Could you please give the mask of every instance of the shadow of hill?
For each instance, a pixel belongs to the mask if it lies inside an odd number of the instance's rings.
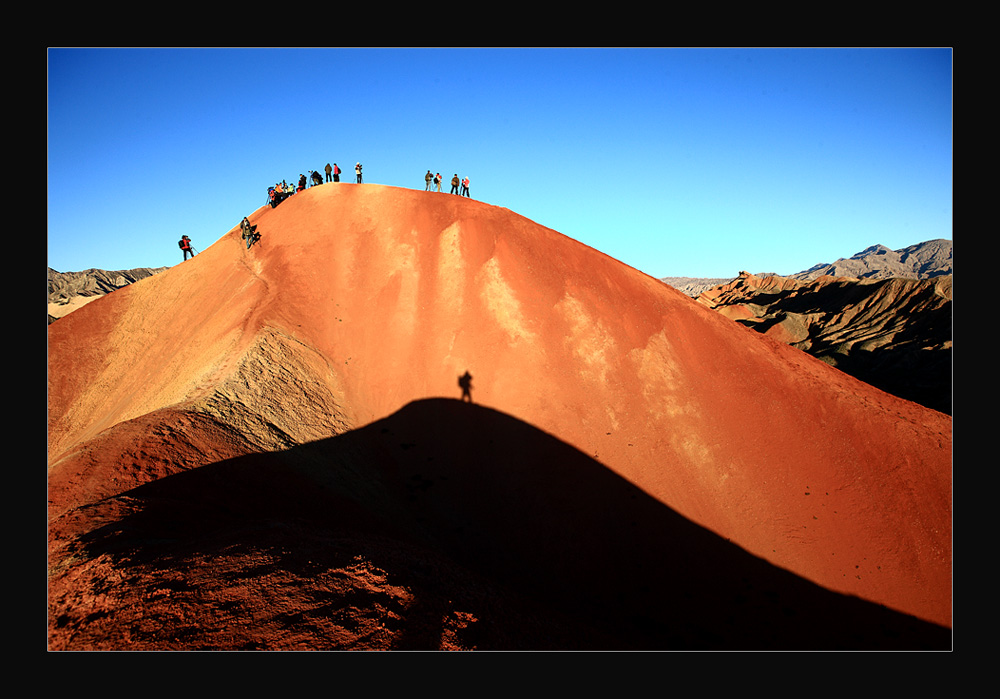
[[[87,555],[112,557],[125,579],[136,580],[183,568],[190,577],[170,601],[189,621],[183,629],[162,627],[153,633],[187,638],[191,647],[283,647],[280,639],[296,633],[315,649],[342,647],[333,624],[345,614],[381,614],[391,648],[439,648],[446,620],[462,610],[475,621],[464,625],[459,647],[489,649],[950,649],[951,631],[864,601],[830,592],[758,558],[684,518],[578,450],[520,420],[488,408],[445,398],[413,402],[394,414],[358,430],[279,453],[247,456],[188,471],[135,489],[104,506],[104,525],[86,537]],[[363,597],[359,586],[340,591],[316,581],[347,568],[360,557],[372,562],[390,584],[411,594],[405,603]],[[250,588],[277,572],[285,582],[280,602],[253,611],[254,627],[248,630],[236,611],[228,617],[219,610],[225,605],[239,606],[234,588]],[[223,587],[231,591],[226,601],[212,592]],[[190,620],[205,620],[201,631]]]

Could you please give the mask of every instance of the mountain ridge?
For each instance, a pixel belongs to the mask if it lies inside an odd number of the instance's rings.
[[[111,271],[93,268],[78,272],[59,272],[49,267],[47,271],[48,306],[48,322],[50,323],[96,298],[168,269],[168,267],[152,268],[143,267],[126,270]]]
[[[729,647],[754,643],[717,615],[721,610],[749,620],[741,601],[766,569],[729,589],[695,632],[679,601],[625,624],[630,640],[615,636],[603,619],[642,608],[644,581],[633,577],[614,591],[587,585],[579,606],[537,616],[563,571],[593,567],[586,542],[548,548],[568,565],[539,568],[509,546],[497,560],[468,561],[444,539],[515,528],[528,474],[549,484],[524,539],[547,537],[564,503],[612,515],[641,491],[649,500],[650,529],[669,510],[698,530],[819,588],[893,612],[858,629],[808,628],[818,602],[796,601],[795,621],[781,612],[781,597],[751,596],[775,626],[759,644],[865,647],[912,643],[901,630],[921,620],[920,644],[946,646],[950,621],[950,418],[872,388],[793,348],[748,330],[665,285],[558,233],[497,206],[376,185],[320,186],[250,217],[263,239],[247,251],[236,226],[197,257],[97,300],[49,326],[50,643],[61,648],[127,647],[246,648],[344,647],[398,648],[421,601],[435,608],[446,600],[407,586],[415,577],[443,584],[462,571],[463,605],[441,608],[448,626],[420,642],[463,647],[531,647],[548,631],[611,647]],[[438,496],[464,478],[512,469],[530,455],[538,466],[504,487],[475,487],[475,500]],[[475,589],[492,589],[540,633],[520,637]],[[559,440],[503,459],[526,429]],[[317,605],[306,608],[296,596],[312,572],[323,577]],[[462,372],[473,374],[470,396],[476,407],[425,400],[458,395]],[[425,557],[409,538],[415,522],[444,547]],[[199,506],[207,492],[230,504],[267,502],[259,520],[251,510]],[[628,559],[631,577],[662,554],[650,543]],[[241,620],[270,608],[282,609],[256,637]],[[596,559],[614,571],[613,550],[626,534],[619,528]],[[591,477],[584,492],[559,472],[570,465]],[[495,567],[506,556],[526,578],[502,578]],[[604,474],[631,486],[609,500]],[[358,585],[341,591],[329,570],[342,571]],[[456,432],[436,432],[442,421],[474,421]],[[320,555],[325,541],[345,552],[346,560]],[[387,571],[384,557],[391,549],[407,563]],[[667,551],[657,576],[677,575]],[[197,579],[204,596],[188,594],[185,579]],[[376,591],[361,584],[365,577],[385,583]],[[296,504],[324,502],[312,515]],[[302,552],[302,532],[316,537]],[[695,590],[673,580],[678,595]],[[274,589],[270,606],[257,595]],[[373,634],[350,636],[352,625]],[[176,299],[192,301],[177,314]]]
[[[909,278],[924,279],[953,274],[953,250],[952,241],[945,239],[932,239],[893,251],[884,245],[876,244],[856,253],[848,258],[841,258],[832,263],[819,263],[805,270],[787,275],[781,275],[771,272],[757,272],[752,275],[759,278],[783,276],[800,280],[812,280],[822,276],[849,277],[863,279]],[[694,298],[709,289],[729,283],[742,275],[752,273],[741,271],[737,276],[728,278],[664,277],[660,280]]]
[[[822,276],[849,277],[870,280],[892,278],[928,279],[953,274],[953,242],[946,239],[933,239],[894,251],[879,243],[869,247],[848,258],[842,258],[830,264],[821,263],[801,272],[789,276],[794,279],[811,280]]]

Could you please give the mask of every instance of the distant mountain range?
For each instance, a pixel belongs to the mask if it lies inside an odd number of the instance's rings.
[[[952,240],[934,239],[894,251],[881,244],[874,245],[848,258],[842,258],[832,263],[820,263],[806,270],[786,277],[806,281],[823,276],[846,277],[869,280],[895,278],[926,279],[952,274],[953,260]],[[738,277],[723,278],[665,277],[662,281],[690,296],[695,297],[705,291],[732,281]],[[780,276],[773,273],[754,273],[756,277]]]
[[[870,280],[893,278],[928,279],[953,274],[953,251],[952,240],[936,239],[894,251],[882,245],[874,245],[846,259],[842,258],[831,264],[822,263],[802,272],[789,276],[801,280],[812,280],[822,276],[847,277]]]
[[[736,279],[701,290],[696,296],[698,302],[751,329],[802,350],[851,375],[885,391],[949,414],[952,408],[952,243],[945,240],[935,240],[894,251],[877,244],[850,258],[816,266],[792,276],[758,275],[742,272]]]
[[[139,268],[127,270],[109,271],[98,269],[90,269],[78,272],[60,272],[48,267],[48,322],[50,323],[93,300],[125,286],[168,269],[168,267],[150,268]]]

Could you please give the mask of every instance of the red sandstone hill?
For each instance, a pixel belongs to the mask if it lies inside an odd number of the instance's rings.
[[[951,418],[883,393],[793,348],[744,328],[656,280],[503,208],[452,196],[370,185],[328,184],[250,216],[264,238],[246,251],[237,226],[194,259],[97,300],[49,326],[49,644],[60,649],[191,649],[950,648],[951,639]],[[457,378],[469,371],[472,403],[462,401]]]

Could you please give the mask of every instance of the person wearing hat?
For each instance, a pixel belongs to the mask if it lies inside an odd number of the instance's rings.
[[[360,162],[358,162],[355,167],[357,179],[357,183],[362,183],[362,166]]]
[[[182,235],[182,236],[178,244],[181,249],[182,249],[184,257],[184,262],[187,258],[189,252],[192,257],[196,255],[191,245],[190,238],[186,235]]]

